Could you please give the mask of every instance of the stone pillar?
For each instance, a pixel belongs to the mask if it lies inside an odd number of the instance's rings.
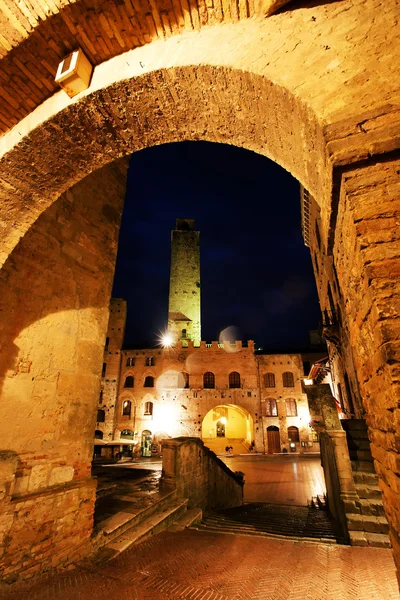
[[[344,328],[351,347],[367,421],[371,446],[389,525],[395,560],[399,571],[400,563],[400,409],[399,401],[400,383],[400,179],[400,159],[393,159],[350,170],[342,174],[333,256],[344,307]]]
[[[44,212],[20,241],[0,272],[0,380],[0,433],[3,447],[10,451],[0,461],[0,473],[3,496],[0,503],[1,573],[3,580],[12,581],[20,576],[26,578],[48,569],[61,566],[78,559],[90,550],[96,484],[91,478],[91,462],[109,305],[126,179],[126,163],[118,161],[94,173],[65,193]]]

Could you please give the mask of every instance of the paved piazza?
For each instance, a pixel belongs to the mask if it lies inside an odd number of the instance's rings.
[[[186,530],[177,533],[164,532],[125,552],[118,558],[101,567],[90,566],[72,571],[9,591],[0,592],[0,599],[5,600],[183,600],[400,600],[391,551],[386,549],[366,548],[301,543],[264,538],[217,534]]]
[[[391,550],[386,549],[354,547],[263,538],[244,535],[228,535],[187,529],[181,532],[163,532],[134,547],[102,566],[92,562],[55,576],[44,576],[35,582],[18,584],[12,588],[0,586],[0,600],[224,600],[400,600]],[[245,501],[271,502],[281,504],[304,505],[311,496],[324,493],[325,487],[319,458],[240,456],[223,458],[232,469],[245,471],[246,476]],[[134,464],[131,468],[141,468],[143,464]],[[157,470],[159,466],[154,460],[152,466]]]
[[[245,502],[266,502],[276,504],[289,504],[306,506],[311,497],[326,494],[324,475],[319,456],[305,457],[287,455],[279,456],[264,456],[252,455],[242,456],[219,456],[234,471],[241,471],[245,473],[245,479],[244,498]]]

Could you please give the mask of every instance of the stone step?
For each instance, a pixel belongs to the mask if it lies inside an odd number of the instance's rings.
[[[373,464],[373,459],[370,450],[361,450],[353,449],[349,448],[349,453],[350,459],[353,463],[353,461],[364,462],[369,462]]]
[[[211,528],[215,530],[242,533],[248,535],[254,535],[269,534],[292,538],[336,539],[337,534],[334,521],[326,510],[314,510],[307,507],[276,505],[257,503],[251,503],[230,509],[223,509],[213,512],[208,512],[203,518],[200,528]]]
[[[125,507],[109,517],[102,520],[95,526],[93,534],[93,545],[98,548],[105,545],[126,531],[149,517],[155,513],[162,512],[165,505],[169,503],[176,497],[176,490],[169,490],[165,491],[161,491],[143,496],[143,492],[121,495],[117,495],[112,498],[116,504]]]
[[[194,509],[189,509],[185,512],[175,521],[173,523],[169,528],[168,526],[168,531],[183,531],[184,529],[200,523],[204,514],[200,508],[192,508]]]
[[[388,535],[384,534],[376,533],[368,533],[361,531],[349,531],[350,539],[350,545],[355,546],[366,546],[384,548],[390,548],[391,546],[390,540]]]
[[[166,529],[175,521],[179,519],[187,510],[187,499],[174,499],[167,504],[160,510],[126,530],[122,534],[111,540],[100,550],[96,557],[97,562],[101,562],[109,560],[115,557],[133,545],[143,541],[149,537]]]
[[[353,478],[356,485],[361,484],[365,487],[378,487],[378,478],[377,473],[373,472],[353,471]]]
[[[358,459],[351,459],[351,464],[353,473],[354,472],[361,471],[365,473],[375,473],[374,464],[372,460],[371,461],[367,461]]]
[[[232,524],[223,526],[219,523],[204,522],[191,526],[190,529],[194,529],[198,531],[202,531],[218,533],[222,534],[239,535],[266,537],[270,537],[278,539],[283,539],[298,540],[302,541],[335,544],[337,543],[335,537],[310,537],[290,535],[264,531],[254,527]]]
[[[382,501],[381,499],[375,499],[369,498],[371,499],[361,499],[355,502],[360,509],[362,515],[385,516],[385,513]]]
[[[382,496],[380,489],[376,486],[365,486],[361,484],[356,484],[356,491],[360,499],[380,500]]]
[[[342,428],[347,432],[354,432],[359,430],[363,431],[367,431],[368,430],[366,422],[364,419],[342,419],[341,422]]]
[[[359,531],[363,532],[372,533],[388,534],[389,528],[386,518],[383,516],[378,516],[358,514],[346,514],[347,521],[349,532],[354,531]]]
[[[370,452],[370,443],[368,439],[356,439],[352,438],[351,440],[347,439],[347,443],[349,450],[349,451],[356,450],[362,450]]]

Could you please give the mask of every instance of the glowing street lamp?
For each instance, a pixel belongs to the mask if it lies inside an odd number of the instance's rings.
[[[171,347],[173,343],[173,338],[171,334],[167,332],[161,336],[161,343],[163,347]]]

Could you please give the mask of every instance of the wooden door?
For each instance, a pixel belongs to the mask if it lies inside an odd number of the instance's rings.
[[[281,452],[280,441],[280,435],[279,428],[274,426],[267,427],[267,435],[268,453],[271,454],[278,452]]]

